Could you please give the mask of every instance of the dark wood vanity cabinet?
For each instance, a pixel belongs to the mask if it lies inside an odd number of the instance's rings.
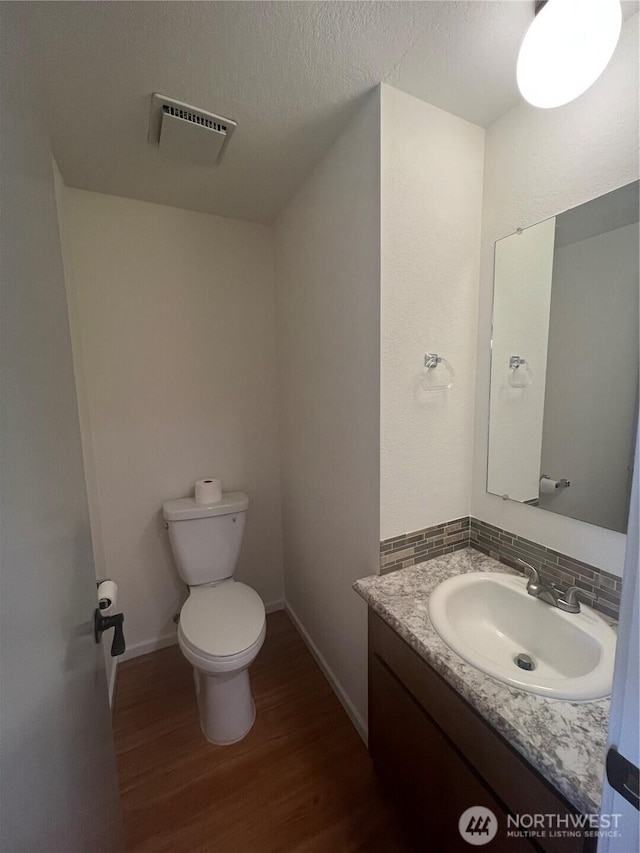
[[[386,789],[402,809],[413,831],[417,849],[438,853],[467,853],[474,848],[458,833],[458,821],[463,811],[473,806],[486,806],[498,817],[499,829],[494,839],[478,849],[511,853],[542,851],[546,853],[591,853],[595,848],[595,840],[552,836],[535,840],[507,835],[507,815],[555,814],[568,815],[577,813],[560,794],[478,715],[474,709],[394,631],[373,611],[369,609],[369,748],[377,774]]]

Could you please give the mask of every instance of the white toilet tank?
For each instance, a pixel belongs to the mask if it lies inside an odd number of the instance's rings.
[[[186,498],[167,501],[163,506],[163,514],[168,525],[170,542],[180,577],[190,586],[212,583],[233,577],[243,537],[248,499],[247,495],[241,492],[223,493],[221,501],[210,505],[196,503],[195,498]]]

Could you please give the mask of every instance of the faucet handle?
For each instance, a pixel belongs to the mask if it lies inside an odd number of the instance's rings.
[[[517,558],[516,563],[521,566],[522,566],[524,573],[528,576],[529,580],[529,584],[534,585],[538,585],[540,582],[540,577],[538,571],[532,566],[521,559]]]
[[[567,589],[564,598],[564,602],[570,606],[578,606],[578,596],[592,601],[596,599],[596,595],[576,586],[572,586]]]

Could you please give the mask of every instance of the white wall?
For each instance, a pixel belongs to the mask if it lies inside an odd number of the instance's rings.
[[[66,190],[65,206],[78,346],[82,356],[86,416],[82,426],[90,425],[98,517],[92,512],[92,526],[99,523],[105,563],[99,570],[120,583],[119,607],[125,614],[125,630],[129,651],[145,651],[176,636],[172,619],[185,597],[185,588],[177,575],[160,510],[165,500],[190,494],[195,480],[208,475],[221,476],[225,490],[242,489],[251,497],[246,530],[236,577],[252,585],[267,604],[282,600],[282,568],[273,249],[268,227],[79,190]]]
[[[638,227],[636,223],[557,248],[554,261],[548,365],[540,469],[555,479],[563,477],[571,481],[570,488],[540,495],[540,506],[615,530],[626,532],[632,474],[638,400],[638,319],[639,285]],[[575,364],[575,354],[579,354],[579,364]]]
[[[381,539],[387,538],[469,514],[472,465],[477,308],[484,145],[483,129],[386,85],[382,87],[381,438]],[[418,384],[426,351],[435,351],[449,360],[455,371],[455,383],[450,390],[426,392]]]
[[[526,501],[538,498],[539,488],[550,304],[551,299],[555,232],[555,218],[551,218],[496,243],[491,362],[491,386],[488,475],[487,490],[493,494],[502,496],[508,494],[512,500]],[[527,364],[517,368],[517,381],[530,382],[524,387],[512,387],[510,381],[509,359],[513,354],[526,359]]]
[[[472,512],[479,518],[620,575],[622,571],[626,536],[486,494],[487,438],[491,317],[494,242],[521,227],[527,227],[638,178],[638,14],[625,22],[616,55],[599,80],[579,99],[563,107],[545,112],[520,102],[487,129],[486,142],[481,275],[480,286],[477,387]]]
[[[373,93],[286,208],[276,224],[283,508],[286,600],[288,608],[309,639],[362,734],[365,728],[367,702],[366,607],[350,587],[356,579],[377,572],[379,556],[379,359],[380,205],[379,94]]]

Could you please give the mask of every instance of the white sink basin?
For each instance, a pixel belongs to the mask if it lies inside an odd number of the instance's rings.
[[[499,680],[528,692],[552,698],[576,701],[593,700],[611,695],[616,636],[612,628],[590,608],[582,605],[580,614],[568,614],[526,593],[526,580],[498,573],[473,572],[450,578],[437,586],[428,601],[428,613],[434,628],[447,645],[468,663]],[[531,657],[534,668],[529,671],[520,668],[515,661],[521,653]]]

